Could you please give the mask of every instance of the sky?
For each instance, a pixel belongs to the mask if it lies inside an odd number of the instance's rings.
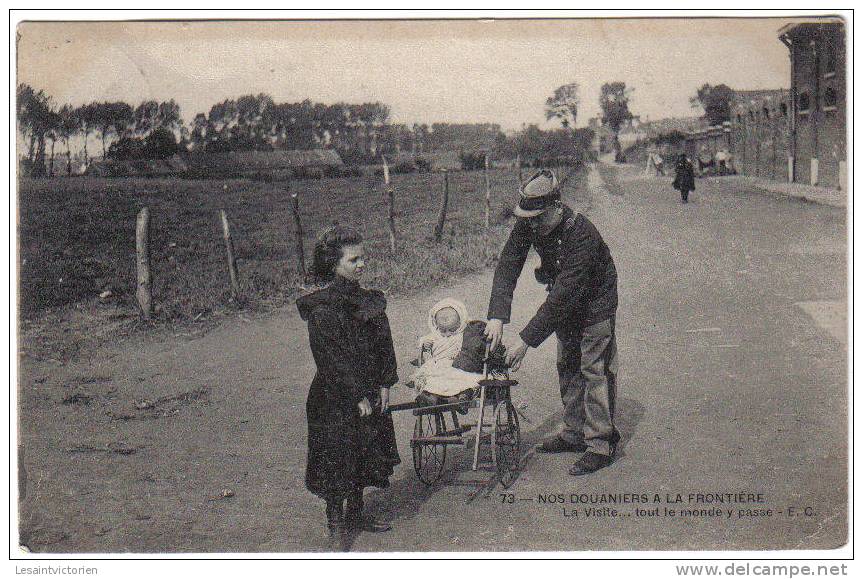
[[[702,114],[688,100],[703,83],[726,84],[735,89],[768,89],[789,87],[790,64],[787,50],[776,34],[791,19],[635,19],[306,22],[288,21],[180,22],[24,22],[19,27],[17,79],[49,93],[57,104],[121,99],[134,105],[146,99],[177,101],[187,122],[221,100],[264,91],[278,102],[310,100],[326,103],[380,101],[391,106],[393,122],[494,122],[511,131],[533,122],[547,128],[556,124],[545,120],[544,103],[558,85],[579,82],[582,103],[576,125],[583,126],[599,112],[599,89],[604,82],[621,81],[633,89],[629,110],[646,120]]]

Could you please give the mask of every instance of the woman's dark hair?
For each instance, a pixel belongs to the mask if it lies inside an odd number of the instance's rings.
[[[326,227],[319,231],[314,249],[310,273],[314,282],[320,285],[331,282],[335,275],[335,268],[343,254],[343,247],[350,245],[357,245],[363,241],[362,235],[358,231],[346,226],[335,224]]]

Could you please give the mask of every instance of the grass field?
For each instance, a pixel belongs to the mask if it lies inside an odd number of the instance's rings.
[[[21,315],[26,319],[38,318],[42,312],[98,299],[98,294],[108,288],[121,308],[135,312],[135,221],[138,210],[147,205],[151,212],[151,262],[156,320],[180,321],[239,306],[253,310],[286,304],[299,292],[300,280],[296,272],[293,221],[285,184],[243,180],[109,179],[80,177],[21,181],[19,191],[19,271]],[[483,224],[485,184],[482,172],[451,172],[448,219],[442,243],[434,243],[433,233],[444,177],[439,173],[394,175],[398,245],[394,255],[389,249],[385,217],[386,209],[380,178],[371,177],[298,181],[291,185],[300,195],[306,257],[309,261],[317,229],[336,220],[356,227],[365,234],[370,259],[364,284],[393,293],[410,293],[492,264],[507,232],[501,220],[516,199],[517,178],[512,171],[492,170],[491,177],[493,228],[486,234]],[[224,248],[217,210],[225,208],[231,221],[242,291],[241,304],[231,303]]]

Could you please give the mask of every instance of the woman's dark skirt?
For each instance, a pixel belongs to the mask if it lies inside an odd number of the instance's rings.
[[[401,462],[398,452],[391,415],[377,412],[365,419],[358,416],[339,421],[317,422],[308,421],[308,458],[306,472],[306,486],[313,493],[325,499],[343,497],[352,492],[369,486],[384,488],[389,486],[389,477],[394,473],[394,467]]]

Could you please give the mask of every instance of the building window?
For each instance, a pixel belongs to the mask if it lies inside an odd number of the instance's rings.
[[[737,123],[742,125],[743,121],[741,114],[738,114],[737,117]]]
[[[769,120],[770,118],[769,108],[765,107],[763,109],[763,117],[765,120]]]
[[[785,103],[781,103],[780,106],[781,116],[786,117],[787,115],[787,106]]]
[[[810,107],[810,98],[808,92],[801,92],[798,97],[798,112],[801,114],[808,114]]]
[[[827,87],[824,92],[823,99],[823,105],[825,111],[835,110],[837,105],[838,98],[837,93],[834,87]]]

